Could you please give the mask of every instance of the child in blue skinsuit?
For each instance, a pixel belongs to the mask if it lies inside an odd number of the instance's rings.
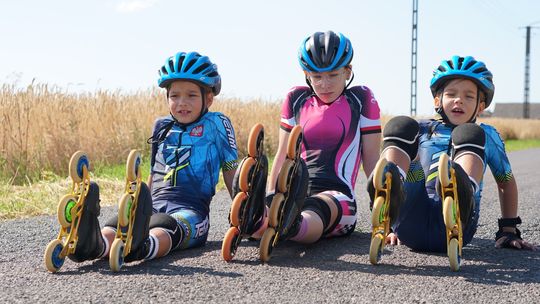
[[[142,183],[136,213],[131,253],[124,258],[125,262],[151,259],[164,256],[174,250],[205,245],[208,235],[210,202],[215,193],[215,187],[218,181],[220,169],[223,173],[224,181],[230,193],[232,188],[232,180],[237,167],[237,149],[234,131],[230,120],[221,113],[207,111],[213,102],[213,97],[219,94],[221,87],[221,79],[216,66],[207,57],[194,52],[179,52],[175,56],[169,57],[159,71],[158,86],[166,89],[170,115],[157,119],[149,142],[152,146],[151,163],[151,174],[148,185]],[[77,261],[90,260],[107,256],[116,233],[118,217],[111,218],[100,232],[98,219],[99,211],[99,190],[96,184],[92,184],[91,197],[84,207],[92,212],[84,212],[79,231],[79,242],[74,256],[69,257]]]
[[[494,127],[483,124],[475,124],[476,119],[481,112],[490,105],[494,94],[494,87],[491,73],[483,63],[472,58],[455,56],[443,61],[435,71],[430,85],[437,114],[434,119],[417,121],[409,117],[403,116],[394,117],[386,125],[383,132],[383,149],[380,156],[388,161],[385,170],[391,172],[393,185],[390,214],[392,232],[386,238],[386,243],[395,244],[403,244],[417,251],[445,252],[447,248],[438,174],[439,157],[444,153],[451,155],[450,165],[456,172],[459,205],[463,234],[463,245],[470,242],[477,228],[479,215],[483,176],[488,164],[494,176],[500,195],[501,217],[498,221],[499,227],[495,237],[495,248],[536,249],[536,247],[522,239],[520,231],[516,226],[522,222],[518,214],[517,186],[505,150],[503,141]],[[376,196],[373,183],[369,182],[368,191],[372,200]]]

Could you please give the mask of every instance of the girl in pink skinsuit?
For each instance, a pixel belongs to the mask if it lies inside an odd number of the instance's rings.
[[[308,174],[306,192],[297,197],[297,201],[304,199],[300,214],[296,214],[296,221],[287,236],[280,237],[304,243],[312,243],[324,237],[349,235],[355,230],[357,209],[354,193],[356,178],[362,161],[366,177],[370,175],[379,156],[381,134],[380,111],[377,102],[369,88],[362,86],[348,88],[353,76],[351,63],[353,52],[350,40],[340,33],[329,31],[315,33],[303,41],[299,51],[299,61],[304,72],[308,86],[293,87],[289,92],[282,106],[278,148],[268,181],[267,192],[270,196],[274,193],[279,171],[285,160],[289,135],[295,125],[302,126],[304,135],[301,150],[301,157]]]

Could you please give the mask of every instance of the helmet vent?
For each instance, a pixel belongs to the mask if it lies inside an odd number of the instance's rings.
[[[188,62],[186,66],[186,67],[182,70],[187,71],[195,64],[196,60],[192,60]]]
[[[466,70],[470,68],[475,64],[476,64],[476,61],[472,60],[471,59],[468,63],[463,69]],[[479,70],[477,68],[477,70],[475,72]]]
[[[476,69],[472,72],[477,73],[482,73],[487,71],[488,70],[484,67],[481,67]]]
[[[209,64],[207,63],[205,63],[196,68],[193,72],[193,74],[197,74],[199,73],[208,67],[209,67]]]
[[[173,73],[175,70],[175,69],[174,65],[173,60],[169,60],[168,62],[169,68]]]

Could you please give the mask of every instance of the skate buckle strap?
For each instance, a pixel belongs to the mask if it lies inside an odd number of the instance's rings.
[[[521,240],[521,234],[520,230],[516,228],[517,225],[522,223],[521,219],[519,216],[515,218],[502,218],[498,219],[498,223],[499,229],[496,234],[496,238],[495,239],[497,240],[503,237],[508,237],[502,245],[502,247],[509,247],[508,244],[512,241],[517,239]],[[503,231],[503,227],[512,227],[516,229],[516,233],[509,232],[505,232]]]

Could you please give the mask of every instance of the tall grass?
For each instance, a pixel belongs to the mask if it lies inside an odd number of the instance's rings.
[[[65,176],[71,154],[77,150],[87,151],[92,164],[108,165],[123,164],[130,149],[140,149],[147,160],[150,146],[145,141],[150,136],[154,120],[168,113],[164,92],[157,90],[147,90],[130,93],[118,91],[100,91],[84,94],[76,94],[68,93],[59,88],[45,84],[32,84],[21,90],[13,85],[5,84],[0,88],[0,182],[11,184],[27,184],[39,181],[51,174]],[[235,98],[222,98],[218,95],[210,110],[222,112],[230,118],[236,131],[240,157],[245,155],[246,140],[251,126],[257,123],[263,123],[265,127],[265,147],[268,154],[273,155],[277,147],[279,124],[280,101],[254,100],[246,102]],[[481,120],[496,126],[504,139],[540,139],[540,120],[495,119],[491,118]],[[389,117],[385,116],[382,123],[387,121]]]
[[[151,133],[155,118],[169,114],[163,92],[158,90],[147,90],[128,94],[118,91],[101,91],[85,94],[71,94],[46,84],[33,84],[23,89],[17,89],[12,85],[3,84],[0,90],[0,180],[12,184],[27,184],[40,180],[49,173],[64,175],[67,171],[68,164],[71,154],[77,150],[83,150],[88,153],[92,164],[108,165],[113,164],[122,164],[131,149],[141,149],[144,156],[149,157],[150,146],[145,142]],[[250,127],[257,122],[266,124],[266,152],[273,153],[277,144],[277,137],[280,106],[278,102],[270,102],[258,100],[246,102],[236,99],[223,99],[217,98],[210,110],[223,112],[231,118],[237,135],[240,154],[245,154],[246,140]]]

